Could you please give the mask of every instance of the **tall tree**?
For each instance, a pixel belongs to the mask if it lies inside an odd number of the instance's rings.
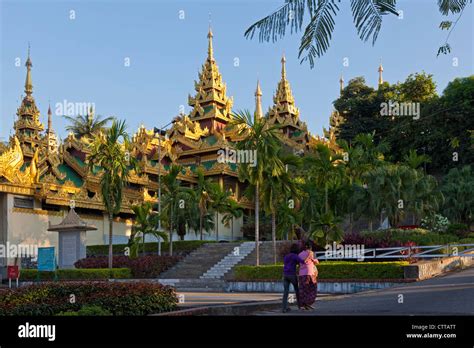
[[[183,169],[182,166],[172,164],[167,174],[162,178],[162,182],[164,193],[162,197],[163,201],[162,208],[162,215],[166,224],[168,225],[169,233],[169,254],[173,255],[173,232],[178,230],[181,224],[186,224],[186,219],[185,214],[190,211],[193,205],[194,198],[194,193],[192,189],[182,186],[181,180],[178,177]]]
[[[452,221],[471,225],[474,219],[474,173],[471,166],[468,165],[461,168],[452,168],[443,180],[442,188],[441,189],[445,198],[445,203],[443,207],[444,214]]]
[[[212,180],[205,178],[203,168],[198,168],[196,172],[197,176],[197,183],[195,186],[195,193],[198,201],[197,204],[199,212],[199,230],[200,240],[203,240],[203,227],[205,220],[205,218],[209,211],[212,206],[213,199],[212,195],[217,189],[217,184],[212,181]],[[206,224],[206,231],[209,226],[210,225]]]
[[[129,145],[125,121],[118,121],[114,120],[111,127],[105,134],[101,133],[96,134],[91,145],[91,153],[89,157],[89,166],[92,171],[95,165],[102,169],[100,183],[103,202],[109,218],[109,247],[108,264],[110,270],[112,268],[113,258],[112,238],[113,236],[113,218],[121,211],[123,189],[127,182],[129,171],[130,159],[126,151]]]
[[[254,151],[257,156],[256,163],[243,163],[239,165],[239,179],[246,180],[255,188],[255,222],[256,264],[259,265],[259,223],[260,201],[260,187],[262,186],[264,178],[264,170],[270,168],[273,175],[279,175],[285,170],[283,162],[278,157],[278,152],[281,146],[278,136],[278,127],[269,125],[266,118],[260,117],[256,114],[252,116],[249,111],[242,111],[234,114],[232,124],[234,126],[244,125],[239,130],[239,134],[245,134],[245,138],[236,145],[237,149],[240,150]]]
[[[272,237],[273,249],[274,263],[277,263],[276,237],[277,231],[277,208],[278,202],[282,200],[287,201],[288,195],[294,200],[298,199],[300,193],[296,184],[287,169],[290,165],[293,167],[299,165],[300,162],[296,156],[292,155],[285,155],[281,149],[278,156],[282,161],[286,169],[278,175],[273,175],[273,168],[265,168],[264,173],[264,179],[262,187],[262,201],[265,212],[271,216]]]

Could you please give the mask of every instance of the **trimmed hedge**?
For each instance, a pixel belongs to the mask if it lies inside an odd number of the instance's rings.
[[[41,316],[54,315],[64,312],[79,311],[86,306],[96,306],[114,315],[145,315],[176,310],[178,301],[174,288],[155,283],[145,282],[124,283],[98,281],[100,282],[50,282],[21,287],[17,289],[8,289],[0,290],[0,315],[4,316],[11,315],[37,315]],[[72,293],[75,297],[75,302],[71,304],[70,300]]]
[[[59,280],[105,280],[110,278],[119,279],[127,279],[132,278],[132,271],[128,268],[113,268],[111,272],[107,269],[59,269],[56,273]],[[35,269],[22,269],[20,272],[20,280],[37,280],[38,271]],[[54,272],[40,272],[39,280],[54,280]]]
[[[356,262],[334,261],[324,261],[317,265],[319,273],[318,279],[400,279],[404,277],[404,272],[403,267],[410,264],[404,261],[394,262]],[[264,280],[281,280],[283,272],[283,264],[275,265],[249,266],[237,266],[235,269],[235,280],[243,281]]]
[[[169,256],[147,255],[131,259],[127,256],[113,256],[113,266],[120,268],[129,268],[131,271],[132,278],[155,278],[181,260],[181,257],[177,256]],[[98,269],[108,268],[108,256],[97,256],[95,257],[90,257],[79,260],[75,263],[75,267],[79,269],[97,268]]]
[[[173,242],[173,253],[182,254],[184,255],[190,253],[204,244],[209,243],[215,243],[215,241],[206,241],[197,240],[193,241],[177,241]],[[87,256],[107,256],[109,245],[93,245],[91,246],[87,246]],[[145,253],[156,254],[158,249],[158,242],[146,242],[145,245]],[[113,244],[113,253],[116,255],[124,255],[125,249],[127,246],[127,244]],[[161,242],[161,248],[162,254],[166,254],[169,249],[169,242]],[[139,253],[142,253],[142,246],[140,243],[139,249]]]

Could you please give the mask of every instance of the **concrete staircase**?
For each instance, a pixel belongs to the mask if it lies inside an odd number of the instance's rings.
[[[200,276],[200,279],[222,279],[226,273],[230,271],[234,266],[238,264],[250,254],[254,250],[255,246],[255,242],[243,242],[241,245],[233,249],[232,251],[204,273],[204,274]]]
[[[169,279],[173,280],[191,279],[198,280],[204,273],[215,265],[227,255],[234,251],[234,248],[240,247],[241,243],[208,243],[210,244],[205,244],[192,252],[181,261],[171,268],[160,275],[159,279]]]

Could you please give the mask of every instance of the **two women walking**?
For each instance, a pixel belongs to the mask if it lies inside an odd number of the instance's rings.
[[[289,311],[288,303],[289,287],[291,283],[295,291],[298,307],[302,310],[310,310],[316,299],[317,293],[317,278],[318,272],[315,265],[319,263],[311,249],[311,243],[306,241],[304,250],[299,253],[300,249],[296,243],[292,245],[289,254],[285,255],[284,260],[283,281],[284,285],[283,304],[283,311],[284,313]],[[299,265],[299,271],[297,276],[297,265]]]

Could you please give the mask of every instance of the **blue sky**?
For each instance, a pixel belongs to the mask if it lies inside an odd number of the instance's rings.
[[[352,22],[349,1],[342,1],[329,51],[318,62],[313,70],[307,63],[300,64],[297,56],[300,34],[289,35],[274,44],[244,39],[243,33],[248,26],[280,6],[284,0],[252,0],[122,1],[14,1],[0,0],[1,71],[0,82],[0,139],[6,140],[10,133],[24,87],[27,46],[30,41],[33,72],[34,95],[45,125],[48,100],[53,106],[64,101],[95,103],[97,114],[126,118],[131,133],[142,123],[148,128],[164,125],[178,113],[182,104],[188,112],[187,99],[207,52],[207,34],[210,12],[214,37],[215,56],[230,96],[234,96],[234,109],[254,109],[254,94],[257,77],[262,85],[264,112],[269,108],[280,74],[280,59],[283,51],[287,58],[287,73],[301,116],[313,133],[321,134],[339,92],[338,78],[342,72],[346,81],[357,76],[365,76],[367,83],[376,86],[377,68],[382,57],[384,68],[384,79],[390,82],[402,81],[411,73],[423,71],[434,75],[440,93],[452,78],[474,74],[473,31],[473,5],[469,6],[450,38],[451,55],[436,57],[437,48],[445,41],[446,33],[437,27],[445,18],[438,12],[435,0],[399,1],[397,7],[403,11],[403,20],[387,15],[375,46],[360,41]],[[53,126],[63,139],[66,135],[64,118],[54,115]],[[349,67],[342,66],[344,57],[349,58]],[[21,58],[21,67],[14,66],[16,58]],[[130,60],[130,67],[123,66],[127,56]],[[70,19],[70,10],[75,11],[75,20]],[[457,58],[459,66],[453,66],[453,58]],[[186,18],[179,19],[181,9]],[[239,66],[233,65],[238,58]]]

